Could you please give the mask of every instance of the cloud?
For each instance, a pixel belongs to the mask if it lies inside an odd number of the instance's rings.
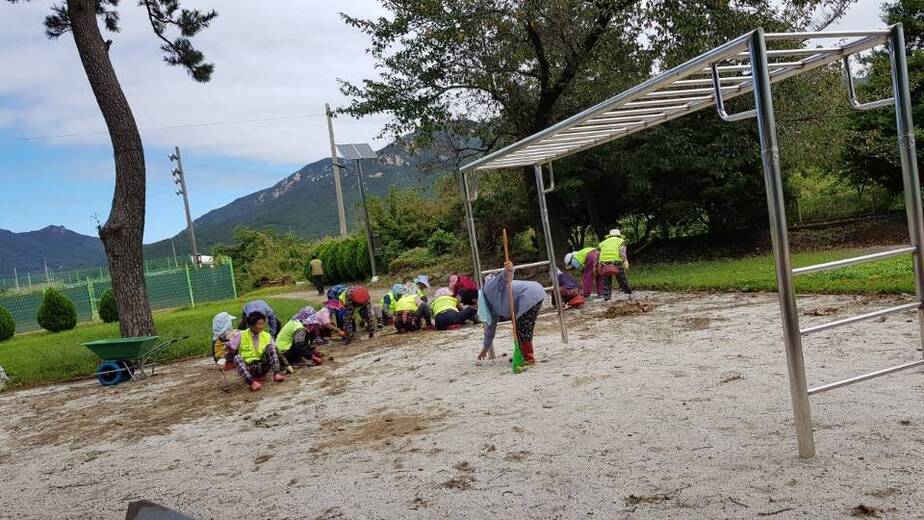
[[[323,109],[325,101],[337,106],[348,101],[338,92],[337,77],[357,82],[374,74],[372,60],[365,51],[367,38],[341,21],[337,10],[373,17],[384,14],[376,0],[337,2],[313,0],[276,0],[258,3],[247,0],[186,0],[183,6],[218,9],[219,17],[194,42],[217,67],[212,82],[196,85],[183,70],[163,64],[157,42],[140,7],[129,2],[122,2],[122,33],[105,36],[114,40],[110,54],[148,148],[169,148],[177,143],[190,153],[225,155],[276,164],[305,164],[330,153]],[[91,132],[105,128],[69,34],[53,42],[43,36],[42,22],[50,3],[38,2],[12,5],[0,4],[0,62],[5,64],[4,82],[0,82],[0,130],[13,135],[54,135]],[[384,117],[358,121],[340,117],[335,124],[338,142],[372,141],[382,128]],[[185,124],[314,114],[316,116],[270,122],[162,130],[143,129]],[[46,141],[49,146],[60,148],[108,144],[108,135],[102,135]]]

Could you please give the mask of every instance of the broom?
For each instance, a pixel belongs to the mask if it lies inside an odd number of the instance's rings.
[[[514,343],[514,349],[512,359],[512,369],[514,373],[518,373],[526,369],[526,364],[520,346],[516,320],[515,302],[512,285],[513,277],[512,271],[507,279],[507,284],[508,292]],[[503,241],[505,264],[510,261],[509,256],[509,251],[507,233],[506,227],[503,230]]]

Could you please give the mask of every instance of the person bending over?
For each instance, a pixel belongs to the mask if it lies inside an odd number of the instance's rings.
[[[513,264],[508,261],[505,265],[505,270],[502,276],[494,276],[486,281],[480,294],[478,313],[479,317],[485,324],[483,347],[478,356],[479,360],[485,359],[492,350],[498,321],[510,320],[515,315],[520,348],[526,362],[531,365],[535,364],[534,350],[532,341],[535,324],[546,295],[543,287],[539,282],[512,280],[512,289],[514,300],[514,309],[510,310],[510,303],[507,278],[513,276]]]

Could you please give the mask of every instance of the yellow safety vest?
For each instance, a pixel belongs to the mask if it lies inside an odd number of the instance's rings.
[[[241,332],[241,340],[238,352],[246,364],[252,363],[261,359],[266,347],[270,345],[273,341],[271,335],[265,331],[261,332],[258,338],[258,345],[255,347],[253,343],[253,335],[249,329]]]
[[[592,247],[588,247],[577,251],[574,254],[574,259],[577,260],[581,267],[586,266],[586,259],[588,254],[596,248]]]
[[[626,241],[621,237],[609,237],[599,243],[600,255],[600,261],[609,263],[622,261],[621,248]]]
[[[417,312],[418,308],[418,305],[416,301],[417,296],[413,294],[409,295],[406,295],[399,299],[397,303],[395,308],[395,312],[402,312],[404,311]]]
[[[294,320],[290,320],[282,327],[277,336],[277,341],[276,345],[279,352],[287,352],[293,345],[295,332],[304,327],[301,322]]]
[[[440,296],[433,300],[431,307],[434,317],[448,310],[457,310],[459,302],[454,296]]]

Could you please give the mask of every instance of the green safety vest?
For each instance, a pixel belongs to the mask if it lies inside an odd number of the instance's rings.
[[[273,341],[271,335],[265,331],[261,332],[258,338],[258,345],[255,347],[253,343],[253,336],[250,330],[248,329],[241,332],[241,342],[238,351],[238,353],[242,358],[245,363],[253,363],[260,360],[265,350]]]
[[[458,300],[452,296],[440,296],[433,300],[431,307],[434,317],[448,310],[457,310],[458,306]]]
[[[393,313],[395,312],[396,305],[399,298],[394,292],[390,291],[381,297],[379,304],[383,309],[387,306],[389,310]],[[389,300],[387,304],[385,300],[388,296]]]
[[[395,313],[404,311],[417,312],[418,308],[418,305],[416,301],[417,296],[413,294],[409,295],[406,295],[400,298],[397,303],[395,307]]]
[[[586,259],[588,254],[597,248],[591,247],[587,247],[578,251],[574,252],[574,258],[580,265],[582,267],[586,265]]]
[[[277,350],[280,352],[286,352],[292,347],[294,340],[294,334],[300,329],[304,327],[301,322],[294,320],[290,320],[282,327],[277,336]]]
[[[621,248],[626,241],[621,237],[609,237],[599,243],[600,255],[600,261],[608,263],[620,262],[622,261]]]

